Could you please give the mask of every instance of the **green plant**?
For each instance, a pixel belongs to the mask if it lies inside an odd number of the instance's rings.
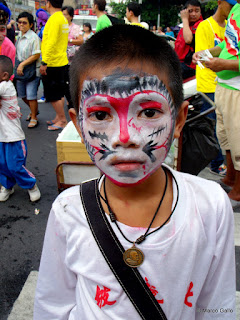
[[[108,5],[113,8],[112,9],[112,10],[115,15],[116,13],[117,18],[122,19],[125,17],[126,13],[126,9],[127,5],[130,1],[131,0],[127,1],[125,2],[127,3],[120,2],[122,3],[118,3],[112,2]]]
[[[213,10],[217,8],[218,4],[217,0],[210,0],[205,6],[206,9],[209,10]]]

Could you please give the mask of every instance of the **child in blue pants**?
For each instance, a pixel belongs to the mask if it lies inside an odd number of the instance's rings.
[[[13,84],[9,79],[13,72],[13,66],[10,58],[1,54],[0,59],[0,183],[2,186],[0,190],[0,201],[2,202],[7,200],[14,191],[13,187],[16,183],[24,189],[28,189],[29,196],[31,201],[36,201],[40,199],[41,195],[36,183],[36,177],[25,167],[27,154],[27,147],[25,139],[25,135],[22,129],[20,119],[21,115],[17,100],[16,91]]]

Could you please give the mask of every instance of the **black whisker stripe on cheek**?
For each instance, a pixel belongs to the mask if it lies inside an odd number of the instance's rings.
[[[103,141],[105,140],[108,141],[108,137],[105,132],[103,133],[99,133],[101,132],[97,133],[95,130],[93,133],[90,131],[88,131],[89,134],[92,139],[97,138]]]

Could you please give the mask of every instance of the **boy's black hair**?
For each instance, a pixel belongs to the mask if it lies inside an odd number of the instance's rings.
[[[97,5],[98,6],[98,10],[100,11],[104,11],[106,6],[106,1],[104,0],[94,0],[94,5]]]
[[[185,5],[186,8],[190,5],[198,7],[202,8],[201,7],[201,5],[199,1],[197,0],[188,0]]]
[[[83,27],[84,26],[89,28],[89,31],[92,31],[92,27],[90,23],[86,22],[87,23],[83,23]]]
[[[128,10],[133,12],[134,16],[138,17],[141,13],[141,6],[136,2],[130,2],[127,6]]]
[[[55,8],[62,8],[63,2],[63,0],[48,0],[46,1],[50,2],[51,5]]]
[[[21,12],[18,17],[17,20],[17,21],[21,18],[27,18],[30,25],[32,24],[33,26],[34,22],[34,18],[32,14],[28,12]]]
[[[82,45],[75,55],[70,68],[70,87],[72,100],[76,109],[78,111],[80,94],[80,80],[87,77],[88,72],[95,67],[104,68],[110,64],[116,65],[116,68],[124,63],[127,69],[129,64],[138,62],[140,66],[144,63],[147,63],[156,69],[156,73],[161,73],[167,76],[168,82],[167,84],[170,89],[170,92],[177,112],[183,101],[182,79],[180,65],[177,55],[166,40],[139,26],[125,25],[115,25],[104,29],[97,33]]]
[[[9,79],[13,73],[13,64],[10,58],[4,55],[0,55],[0,67],[2,72],[8,72],[9,75]]]
[[[62,11],[67,10],[67,11],[71,18],[72,17],[73,19],[74,13],[74,8],[70,6],[64,6],[63,8],[62,6]]]

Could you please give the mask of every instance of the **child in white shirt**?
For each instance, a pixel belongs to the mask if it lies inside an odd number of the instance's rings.
[[[9,79],[13,72],[13,67],[11,59],[4,55],[0,55],[0,184],[2,185],[0,191],[0,201],[6,201],[14,191],[13,187],[16,183],[21,187],[28,190],[30,200],[34,202],[40,199],[41,195],[36,183],[36,179],[32,173],[25,167],[27,155],[27,145],[25,139],[25,135],[22,129],[20,120],[21,114],[17,99],[16,91],[13,84]]]

